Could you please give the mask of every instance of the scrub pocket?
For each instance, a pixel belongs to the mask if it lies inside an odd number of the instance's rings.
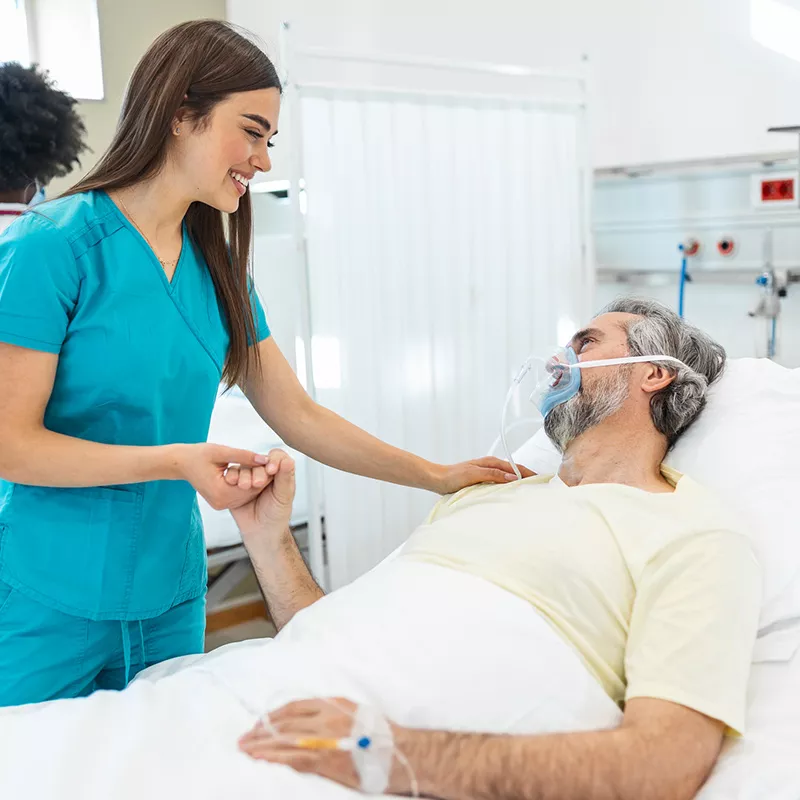
[[[97,618],[110,617],[124,609],[135,569],[142,500],[141,490],[103,487],[71,489],[15,485],[11,501],[10,523],[6,529],[0,553],[0,577],[13,585],[23,586],[30,596],[66,613]]]

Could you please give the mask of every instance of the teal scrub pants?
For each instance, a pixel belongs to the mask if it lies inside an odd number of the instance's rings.
[[[174,657],[204,652],[205,596],[179,604],[158,617],[140,621],[95,621],[65,614],[38,603],[0,581],[0,707],[85,696],[99,689],[122,690],[132,677],[147,667]]]

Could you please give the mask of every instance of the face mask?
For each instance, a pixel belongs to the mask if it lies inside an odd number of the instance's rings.
[[[28,207],[32,207],[40,203],[45,201],[45,193],[43,187],[37,183],[37,190],[35,194],[28,203]]]
[[[581,370],[588,368],[658,361],[674,363],[681,366],[686,367],[679,359],[665,355],[633,356],[580,362],[573,348],[567,347],[562,349],[544,364],[544,371],[540,370],[539,380],[530,397],[531,402],[536,406],[544,418],[556,406],[566,402],[578,393],[582,383]]]
[[[636,363],[661,362],[669,362],[689,369],[683,362],[676,358],[665,355],[633,356],[580,362],[573,347],[560,348],[554,356],[546,360],[539,357],[529,358],[518,373],[509,389],[503,409],[501,425],[501,439],[507,460],[511,463],[518,478],[522,477],[512,458],[506,440],[506,419],[509,405],[518,386],[529,372],[534,372],[535,386],[529,398],[544,418],[557,406],[568,401],[578,393],[581,387],[581,369]]]

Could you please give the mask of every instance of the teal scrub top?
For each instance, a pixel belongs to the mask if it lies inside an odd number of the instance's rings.
[[[205,442],[229,343],[227,327],[206,262],[184,228],[182,252],[171,283],[150,247],[104,191],[74,195],[43,204],[15,221],[0,237],[0,341],[59,355],[58,369],[43,421],[47,430],[105,444],[149,446]],[[60,611],[93,619],[148,619],[205,592],[207,575],[203,529],[194,488],[183,480],[85,488],[34,487],[0,480],[0,578],[22,593]],[[255,292],[250,290],[259,341],[269,336],[269,329]]]

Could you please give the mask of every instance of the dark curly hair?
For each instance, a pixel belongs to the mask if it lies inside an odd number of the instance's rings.
[[[35,182],[46,186],[53,178],[66,176],[75,164],[80,164],[79,155],[88,149],[84,139],[87,130],[75,108],[77,101],[69,95],[55,88],[47,73],[39,70],[37,66],[25,67],[15,61],[0,65],[0,193],[25,189]]]

